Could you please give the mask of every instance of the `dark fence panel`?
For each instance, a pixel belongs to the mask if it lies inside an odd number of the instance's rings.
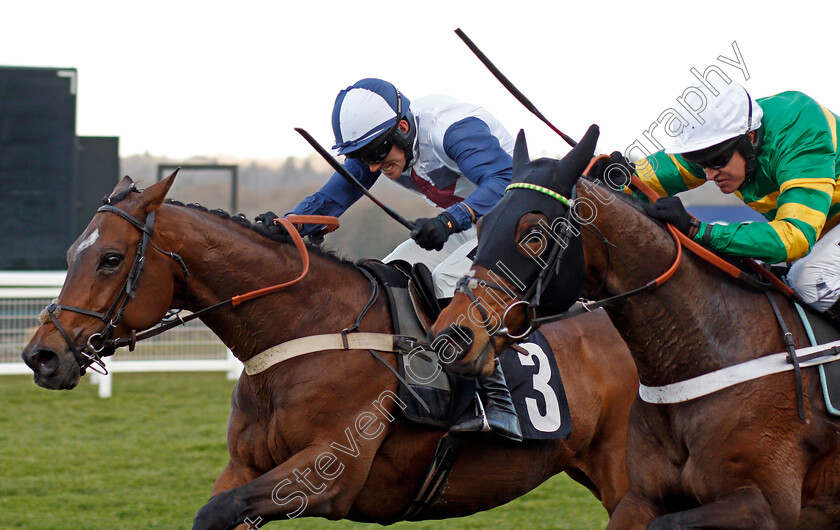
[[[66,269],[65,252],[77,235],[77,148],[75,132],[76,110],[76,69],[0,67],[0,270]]]

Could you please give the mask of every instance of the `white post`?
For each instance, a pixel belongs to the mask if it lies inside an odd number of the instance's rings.
[[[230,364],[230,368],[227,373],[227,380],[238,380],[244,367],[241,362],[235,357],[230,349],[227,349],[227,359]]]
[[[107,375],[103,375],[97,374],[99,381],[99,398],[110,398],[112,395],[112,380],[113,374],[109,371]]]

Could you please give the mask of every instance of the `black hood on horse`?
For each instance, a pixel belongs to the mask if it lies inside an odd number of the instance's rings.
[[[580,297],[585,267],[579,233],[579,224],[573,197],[575,185],[592,158],[599,134],[598,125],[592,125],[579,143],[561,160],[543,158],[533,161],[529,159],[524,132],[518,133],[513,158],[513,179],[503,198],[482,220],[481,231],[495,236],[480,239],[474,264],[484,267],[510,282],[539,301],[539,311],[545,314],[565,311]],[[516,228],[520,218],[509,215],[511,211],[542,214],[548,219],[540,228],[516,238]],[[545,272],[546,283],[538,287],[525,285],[521,280],[537,277],[540,271]],[[553,297],[540,301],[539,296],[550,283]],[[557,276],[559,266],[563,268],[563,275]]]

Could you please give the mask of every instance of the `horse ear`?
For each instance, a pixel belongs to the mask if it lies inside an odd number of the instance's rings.
[[[527,146],[524,130],[520,129],[515,142],[512,166],[514,172],[515,172],[524,165],[530,162]]]
[[[131,187],[134,183],[133,179],[126,174],[119,182],[109,196],[109,197],[113,196],[118,195]]]
[[[586,156],[590,158],[594,155],[594,151],[599,137],[600,131],[597,124],[592,124],[578,144],[574,149],[580,149]]]
[[[575,176],[575,182],[580,177],[592,158],[600,133],[598,125],[592,124],[587,131],[584,136],[575,146],[561,161],[563,165],[564,171],[569,173]]]
[[[141,196],[142,204],[147,212],[157,209],[162,204],[178,173],[181,168],[177,168],[171,175],[143,190],[140,196]]]

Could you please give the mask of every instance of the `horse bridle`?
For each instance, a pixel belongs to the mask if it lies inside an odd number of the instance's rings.
[[[105,204],[96,211],[114,213],[127,221],[141,232],[141,239],[130,271],[123,287],[107,311],[103,313],[58,303],[49,304],[44,311],[72,350],[83,375],[88,367],[104,376],[108,373],[102,358],[113,354],[117,347],[128,346],[131,351],[137,342],[158,335],[174,327],[182,325],[209,312],[227,305],[234,307],[254,299],[278,292],[299,282],[307,275],[309,268],[309,256],[302,238],[294,223],[309,224],[324,224],[329,232],[339,227],[338,220],[333,216],[310,215],[293,215],[275,219],[275,223],[283,227],[290,236],[302,259],[302,270],[299,276],[289,281],[241,294],[196,311],[185,317],[180,316],[181,309],[170,310],[158,326],[139,333],[132,329],[130,336],[125,338],[112,338],[113,332],[121,321],[128,303],[134,299],[138,283],[145,269],[146,255],[149,246],[173,260],[180,266],[185,282],[189,282],[189,274],[186,264],[178,254],[161,249],[151,241],[156,210],[151,211],[144,222],[111,204],[121,200],[130,193],[139,191],[132,182],[131,187],[112,197],[104,199]],[[56,310],[66,310],[98,318],[106,324],[103,330],[90,336],[86,344],[80,348],[72,340],[57,319]],[[185,293],[190,292],[187,284]]]
[[[141,231],[141,238],[130,270],[123,286],[110,306],[104,313],[58,303],[51,303],[44,309],[51,321],[72,350],[79,366],[81,374],[85,374],[87,367],[104,376],[108,373],[102,358],[113,354],[117,346],[132,345],[136,342],[136,334],[133,329],[130,339],[112,339],[113,332],[122,320],[127,305],[135,297],[137,286],[145,269],[146,253],[150,245],[179,264],[186,280],[188,276],[187,267],[179,255],[159,248],[151,241],[156,210],[151,211],[144,222],[116,207],[107,204],[98,208],[97,212],[111,212],[121,217]],[[101,331],[90,335],[85,345],[80,348],[70,337],[58,320],[55,310],[65,310],[90,316],[100,320],[106,325]]]
[[[515,183],[506,187],[505,192],[515,189],[524,189],[538,192],[550,196],[565,206],[566,210],[560,233],[552,237],[553,244],[547,258],[536,279],[531,285],[523,290],[519,290],[490,281],[476,278],[470,274],[463,277],[456,283],[456,292],[462,292],[472,301],[482,318],[484,327],[491,339],[500,336],[514,340],[521,340],[535,329],[534,323],[537,319],[536,314],[542,295],[550,283],[559,272],[562,260],[569,246],[569,242],[573,234],[572,219],[576,196],[576,188],[572,188],[571,198],[567,199],[558,193],[545,187],[526,183]],[[491,326],[487,311],[473,292],[476,287],[480,287],[501,293],[512,299],[512,303],[506,305],[498,327]],[[525,316],[526,330],[515,335],[506,324],[507,317],[512,310],[522,305]],[[495,351],[495,341],[491,342]],[[492,295],[499,301],[498,295]]]

